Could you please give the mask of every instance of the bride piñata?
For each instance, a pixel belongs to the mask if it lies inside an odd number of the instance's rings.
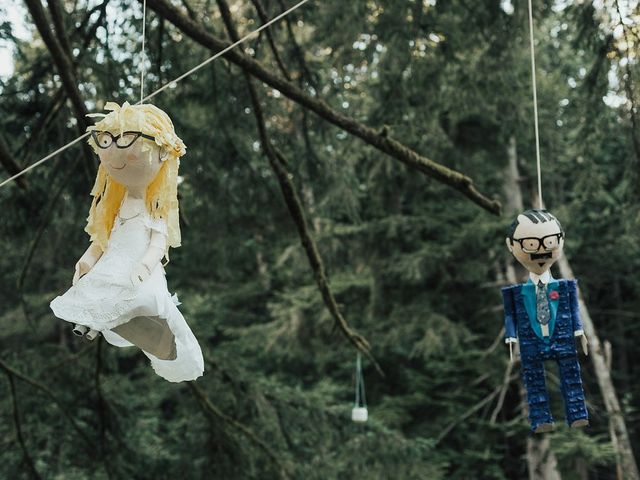
[[[122,107],[110,102],[104,108],[111,113],[92,115],[104,117],[90,129],[90,144],[101,160],[95,184],[91,193],[93,198],[86,229],[91,238],[91,245],[77,263],[71,289],[51,302],[51,308],[56,316],[75,325],[74,332],[92,339],[101,333],[107,342],[118,347],[138,346],[149,359],[156,373],[169,381],[176,382],[195,379],[203,374],[203,358],[199,344],[177,307],[178,301],[168,291],[162,259],[168,258],[168,248],[181,246],[177,192],[179,158],[186,153],[184,143],[175,133],[173,125],[167,114],[151,104],[131,105],[125,102]]]

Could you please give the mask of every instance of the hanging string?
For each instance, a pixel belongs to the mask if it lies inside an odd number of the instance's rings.
[[[146,60],[145,49],[145,42],[146,20],[146,0],[143,0],[143,7],[142,30],[141,60],[140,79],[140,103],[143,103],[144,93],[144,87],[145,65]]]
[[[301,0],[300,2],[272,19],[255,30],[251,31],[246,35],[223,49],[183,74],[171,81],[167,83],[152,93],[141,99],[137,104],[141,104],[149,100],[168,88],[174,86],[179,82],[202,68],[234,48],[262,31],[286,16],[311,0]],[[53,152],[0,183],[0,189],[7,184],[54,157],[90,135],[89,131]]]
[[[535,52],[533,28],[532,0],[528,0],[529,27],[530,35],[531,72],[532,80],[533,101],[534,111],[535,142],[536,150],[537,179],[538,189],[538,195],[539,209],[543,208],[542,188],[541,177],[541,167],[540,152],[538,119],[537,98],[536,73],[535,60]]]
[[[357,355],[356,368],[355,397],[355,408],[366,408],[366,397],[365,390],[363,372],[362,374],[361,355],[359,351]]]

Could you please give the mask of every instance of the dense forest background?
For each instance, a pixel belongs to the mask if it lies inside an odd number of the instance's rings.
[[[80,340],[49,311],[49,301],[69,287],[75,263],[89,243],[84,229],[97,160],[81,143],[0,190],[0,478],[109,479],[600,479],[637,478],[624,459],[612,422],[622,419],[633,450],[640,452],[640,386],[635,380],[640,359],[640,213],[640,149],[637,98],[640,5],[635,0],[534,1],[544,200],[568,232],[565,249],[601,341],[601,350],[581,359],[592,426],[576,432],[566,428],[555,366],[547,370],[557,428],[553,434],[530,437],[517,365],[510,366],[502,338],[501,285],[525,278],[504,247],[504,231],[517,209],[535,206],[535,164],[526,1],[456,0],[313,0],[262,34],[152,100],[170,114],[189,151],[182,161],[180,190],[183,246],[172,253],[166,277],[205,353],[206,375],[193,383],[171,385],[155,375],[140,351]],[[12,54],[15,70],[0,82],[0,161],[3,179],[80,135],[88,123],[84,113],[101,111],[106,101],[138,101],[142,5],[133,0],[0,0],[0,46]],[[146,0],[147,92],[155,90],[220,49],[211,38],[225,42],[252,30],[294,4],[284,0]],[[364,368],[370,419],[366,424],[351,423],[356,350],[344,333],[363,335],[384,376],[365,355]],[[607,409],[592,361],[596,353],[606,358],[621,411]],[[472,178],[473,190],[428,165],[430,160]],[[338,309],[328,310],[316,279],[324,272]],[[250,67],[246,78],[236,58],[256,59],[263,70]],[[315,242],[321,263],[309,261],[309,238]],[[264,72],[284,81],[280,89],[265,83]]]

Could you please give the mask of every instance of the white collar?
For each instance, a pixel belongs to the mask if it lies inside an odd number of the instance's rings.
[[[549,269],[542,274],[540,275],[534,274],[536,273],[530,272],[529,274],[531,281],[537,286],[540,281],[544,284],[542,285],[547,285],[552,279],[551,274]]]

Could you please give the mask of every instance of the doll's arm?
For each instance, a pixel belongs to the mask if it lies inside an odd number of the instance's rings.
[[[148,279],[154,269],[158,265],[165,254],[167,242],[167,234],[152,230],[149,246],[138,265],[133,270],[131,276],[131,280],[134,285],[138,285]]]
[[[504,309],[505,338],[505,343],[517,343],[517,336],[515,322],[515,311],[513,293],[513,287],[506,287],[502,289]]]
[[[502,289],[504,309],[505,338],[505,342],[509,345],[510,360],[513,361],[513,347],[517,342],[517,336],[515,322],[515,313],[513,293],[513,287],[507,287]]]
[[[568,289],[571,313],[574,335],[576,337],[581,337],[581,342],[584,354],[588,356],[588,341],[584,332],[580,314],[578,293],[577,288],[577,280],[568,280]]]
[[[75,285],[80,278],[90,271],[100,258],[102,256],[103,252],[100,246],[99,246],[93,241],[88,248],[75,265],[75,271],[72,282],[72,285]]]
[[[568,290],[570,302],[571,315],[572,319],[573,329],[575,336],[578,336],[584,334],[583,329],[579,307],[578,293],[577,288],[577,281],[573,280],[568,280]]]

